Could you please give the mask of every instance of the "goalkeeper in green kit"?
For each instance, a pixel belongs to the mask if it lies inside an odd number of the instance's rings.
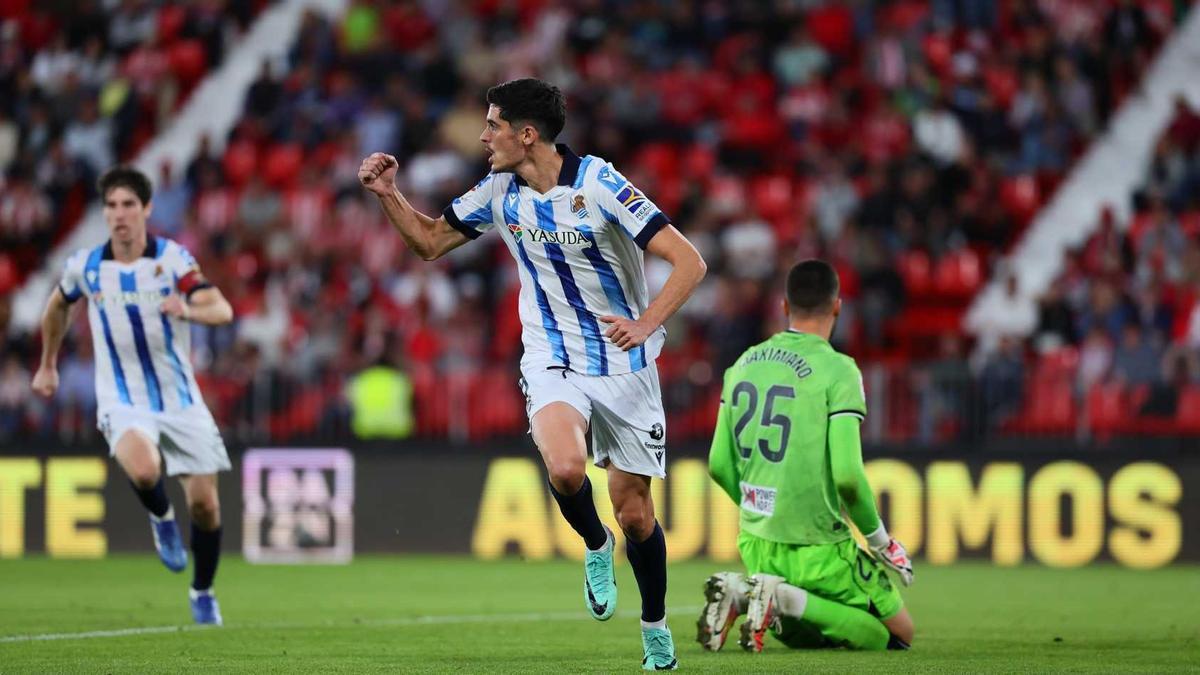
[[[721,406],[709,458],[710,476],[740,507],[739,551],[748,573],[720,572],[706,580],[706,603],[698,622],[698,639],[705,649],[719,651],[737,617],[744,615],[739,644],[748,651],[761,652],[768,628],[785,645],[798,648],[841,647],[872,650],[907,649],[913,638],[913,622],[884,567],[891,568],[906,587],[913,579],[912,564],[903,546],[889,536],[880,519],[863,467],[859,427],[867,412],[861,375],[852,358],[836,352],[828,342],[841,307],[837,274],[828,263],[810,259],[793,267],[788,274],[785,307],[790,328],[747,350],[725,374]],[[865,536],[874,556],[859,549],[842,514],[842,509]]]

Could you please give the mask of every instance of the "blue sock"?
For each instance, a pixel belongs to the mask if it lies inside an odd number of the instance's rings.
[[[146,489],[141,489],[131,481],[130,483],[141,502],[149,512],[159,519],[167,514],[170,508],[170,502],[165,492],[165,487],[163,478],[161,476],[153,487]]]
[[[657,520],[652,534],[642,542],[634,542],[632,537],[626,536],[626,553],[637,581],[642,600],[642,622],[657,622],[665,619],[665,598],[667,587],[667,576],[665,536]]]
[[[590,479],[585,475],[583,483],[578,492],[569,496],[560,494],[551,483],[550,490],[558,504],[563,516],[576,532],[583,538],[588,549],[595,551],[604,546],[607,539],[607,534],[598,516],[593,499]]]
[[[219,560],[221,535],[222,531],[220,527],[214,530],[202,530],[194,522],[191,526],[191,544],[194,560],[194,573],[192,588],[199,591],[207,590],[212,587]]]

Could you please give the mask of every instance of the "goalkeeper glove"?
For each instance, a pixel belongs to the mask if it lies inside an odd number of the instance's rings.
[[[902,544],[890,536],[881,523],[879,528],[866,536],[867,541],[877,560],[893,570],[899,575],[904,586],[910,586],[914,578],[912,562],[906,550]]]

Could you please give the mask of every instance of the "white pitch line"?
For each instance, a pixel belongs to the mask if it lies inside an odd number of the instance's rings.
[[[284,629],[353,627],[368,626],[393,627],[501,622],[508,623],[521,622],[566,621],[590,619],[585,613],[576,611],[570,612],[557,612],[451,615],[432,615],[371,619],[347,622],[280,622],[234,623],[224,626],[223,630],[242,629]],[[77,632],[0,636],[0,643],[12,643],[121,637],[215,629],[215,627],[190,624],[184,625],[137,627],[120,629]],[[678,607],[672,611],[682,613],[692,613],[699,611],[700,607]],[[630,610],[616,613],[620,618],[633,618],[639,616],[638,612]]]

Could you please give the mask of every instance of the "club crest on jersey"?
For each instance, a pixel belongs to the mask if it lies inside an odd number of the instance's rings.
[[[586,208],[585,197],[581,194],[577,194],[573,198],[570,209],[572,213],[582,219],[588,217],[588,213]]]
[[[163,270],[161,265],[156,265],[154,271],[154,277],[158,277],[162,276]]]

